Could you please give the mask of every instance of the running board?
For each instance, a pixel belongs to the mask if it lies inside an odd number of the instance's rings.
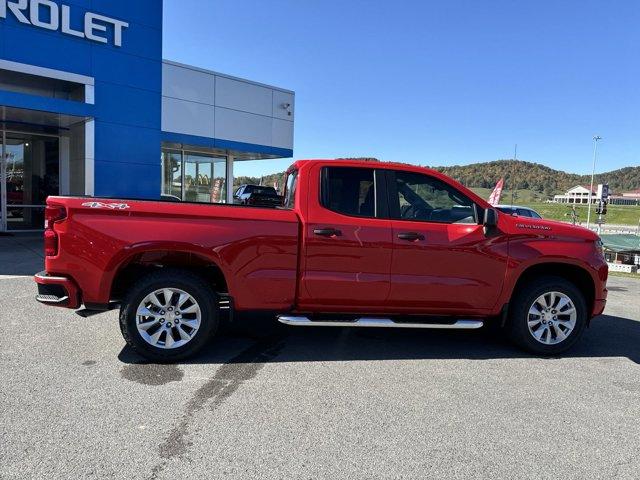
[[[479,320],[458,320],[452,323],[420,323],[396,322],[388,318],[371,318],[365,317],[356,319],[352,321],[342,321],[312,320],[304,316],[292,316],[282,315],[278,317],[278,321],[284,324],[294,326],[342,327],[367,327],[390,328],[410,328],[433,329],[477,329],[483,327],[483,321]]]

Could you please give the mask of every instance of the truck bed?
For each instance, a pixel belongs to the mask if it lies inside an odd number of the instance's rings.
[[[71,197],[49,197],[47,204],[62,206],[66,211],[66,219],[55,226],[59,239],[58,255],[46,259],[46,271],[51,275],[64,275],[83,287],[80,302],[86,305],[105,305],[110,301],[115,278],[133,264],[152,265],[156,262],[174,261],[177,265],[199,267],[209,264],[219,266],[228,284],[223,286],[235,292],[234,299],[236,309],[276,309],[290,308],[295,299],[297,264],[299,220],[297,214],[291,210],[242,206],[162,202],[158,201]]]

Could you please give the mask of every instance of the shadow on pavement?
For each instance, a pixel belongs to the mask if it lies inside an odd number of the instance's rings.
[[[276,346],[280,347],[278,355],[268,359],[265,363],[302,362],[362,361],[454,359],[481,360],[515,358],[537,358],[511,345],[501,334],[487,330],[466,331],[411,330],[303,327],[289,327],[270,324],[268,319],[264,319],[267,323],[260,327],[251,324],[249,329],[242,325],[245,335],[238,335],[238,325],[233,330],[218,337],[202,352],[195,358],[184,363],[204,363],[219,364],[262,362],[264,358],[263,352],[272,350]],[[571,358],[625,357],[640,365],[640,321],[605,315],[595,319],[575,347],[560,357]],[[124,363],[145,363],[143,359],[126,346],[118,357]],[[269,334],[261,334],[266,326]]]
[[[42,234],[17,234],[13,235],[4,235],[0,237],[0,276],[30,276],[44,269],[44,258]]]

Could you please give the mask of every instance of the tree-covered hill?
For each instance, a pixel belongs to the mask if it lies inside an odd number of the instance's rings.
[[[510,189],[514,184],[516,189],[529,189],[550,195],[555,192],[564,191],[576,185],[588,185],[590,181],[590,175],[579,175],[553,169],[544,165],[530,162],[509,160],[499,160],[491,162],[458,166],[440,167],[432,167],[459,181],[469,187],[493,188],[498,180],[503,176],[506,180],[506,184]],[[640,166],[634,166],[595,175],[595,184],[602,183],[608,183],[611,189],[616,193],[632,190],[640,187]]]
[[[493,188],[500,178],[504,176],[506,183],[506,188],[511,189],[530,190],[549,197],[557,193],[563,192],[576,185],[588,185],[590,181],[590,175],[579,175],[553,169],[544,165],[525,161],[503,160],[499,160],[490,162],[442,167],[437,166],[431,167],[459,181],[468,187],[475,188]],[[595,175],[595,184],[607,182],[615,194],[640,188],[640,166],[634,166]],[[258,184],[273,186],[276,181],[278,186],[282,190],[285,172],[266,175],[261,178],[247,177],[237,177],[234,182],[235,186],[245,183]],[[373,158],[361,158],[362,161],[378,161]]]

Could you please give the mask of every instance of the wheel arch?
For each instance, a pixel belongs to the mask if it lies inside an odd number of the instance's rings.
[[[524,269],[519,275],[509,296],[509,303],[518,289],[531,280],[541,276],[553,276],[565,279],[573,284],[584,294],[590,319],[596,298],[596,285],[592,276],[587,269],[579,265],[564,262],[550,261],[531,265]]]
[[[205,279],[217,293],[229,294],[229,285],[224,271],[221,265],[220,259],[214,258],[204,252],[194,251],[193,248],[161,245],[151,246],[131,250],[127,256],[119,261],[115,267],[111,269],[112,273],[107,285],[110,301],[116,301],[122,298],[131,284],[138,278],[152,271],[168,267],[181,269],[195,273]]]

